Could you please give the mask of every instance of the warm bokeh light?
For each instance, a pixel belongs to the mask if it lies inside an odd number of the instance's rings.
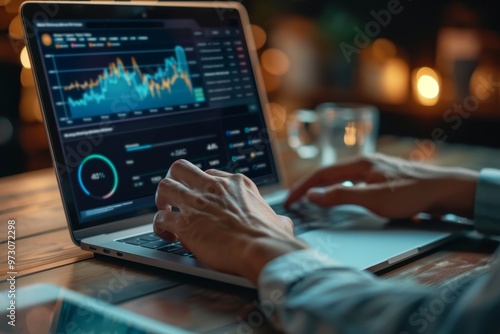
[[[19,14],[18,16],[14,17],[10,23],[9,26],[9,34],[12,39],[16,39],[20,40],[23,39],[24,34],[21,21]]]
[[[494,103],[497,87],[496,89],[497,84],[500,80],[500,74],[494,66],[490,65],[479,65],[474,71],[470,79],[469,87],[470,95],[476,97],[480,100],[485,103]]]
[[[375,43],[364,49],[361,53],[359,59],[359,68],[360,92],[367,98],[373,101],[377,101],[392,104],[402,104],[407,102],[410,90],[410,68],[406,60],[398,55],[398,49],[392,42],[386,39],[377,39]]]
[[[20,55],[20,59],[22,64],[24,68],[30,69],[31,67],[30,61],[29,59],[28,52],[26,47],[23,47],[23,48]]]
[[[345,145],[348,146],[352,146],[356,145],[357,139],[357,131],[355,122],[348,122],[348,123],[345,128],[344,141]]]
[[[431,106],[435,105],[438,101],[440,92],[440,79],[438,73],[434,70],[428,67],[424,67],[414,71],[413,77],[414,95],[418,102],[423,105],[427,106]]]
[[[32,70],[28,68],[24,68],[24,66],[21,71],[21,83],[23,87],[33,87],[34,85],[34,79]]]
[[[265,44],[267,40],[267,35],[263,28],[259,26],[252,24],[251,26],[252,32],[254,39],[255,45],[257,50],[262,48]]]
[[[7,0],[6,3],[5,8],[8,13],[17,13],[19,12],[19,8],[20,6],[24,0]]]
[[[418,80],[417,85],[419,92],[424,98],[429,99],[433,99],[437,97],[439,93],[439,85],[436,79],[428,75],[422,75]]]
[[[281,76],[285,74],[289,71],[290,65],[290,61],[288,56],[282,51],[275,48],[271,48],[264,51],[261,56],[261,62],[263,69],[272,74],[277,76]]]
[[[410,70],[408,65],[402,58],[392,58],[384,62],[381,75],[381,90],[382,96],[385,102],[396,104],[404,103],[407,100],[409,91]]]
[[[372,47],[372,51],[374,58],[381,61],[395,57],[397,54],[397,48],[395,44],[391,41],[387,39],[383,38],[377,38],[373,43],[371,47]]]
[[[262,71],[262,76],[264,83],[265,88],[267,93],[270,93],[274,92],[281,86],[282,82],[282,77],[271,74],[266,71]]]

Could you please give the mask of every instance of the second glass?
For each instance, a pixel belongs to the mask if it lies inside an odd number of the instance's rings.
[[[313,110],[303,109],[297,110],[290,118],[288,125],[288,143],[302,158],[311,159],[320,155],[320,165],[324,166],[332,164],[343,158],[360,154],[365,155],[375,152],[378,132],[379,112],[375,106],[351,103],[323,103]]]

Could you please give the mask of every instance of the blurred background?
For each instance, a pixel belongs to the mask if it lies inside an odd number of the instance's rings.
[[[500,27],[500,2],[477,0],[444,1],[426,0],[365,0],[361,1],[289,0],[241,0],[249,12],[273,117],[283,121],[288,114],[299,108],[311,108],[322,102],[330,101],[371,103],[381,110],[380,134],[433,139],[435,129],[441,129],[446,136],[445,142],[500,147]],[[24,44],[18,9],[23,0],[0,0],[0,176],[8,175],[51,166],[49,150],[28,58]]]

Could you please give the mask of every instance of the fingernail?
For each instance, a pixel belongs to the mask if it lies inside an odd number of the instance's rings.
[[[307,197],[312,198],[316,198],[323,197],[326,192],[324,188],[310,188],[307,193]]]
[[[154,218],[154,222],[158,224],[162,224],[165,220],[165,212],[163,211],[158,211],[155,216]]]
[[[168,233],[164,227],[163,225],[164,217],[164,213],[160,211],[155,215],[154,221],[153,228],[155,234],[161,237],[166,233]]]

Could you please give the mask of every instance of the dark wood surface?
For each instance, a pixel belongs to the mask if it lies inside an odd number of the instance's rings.
[[[53,283],[87,294],[150,317],[197,332],[224,333],[246,332],[250,329],[255,333],[275,332],[268,322],[261,323],[249,318],[263,313],[259,311],[257,295],[254,290],[240,288],[176,273],[118,260],[95,256],[80,249],[71,242],[54,174],[52,168],[0,179],[0,246],[2,257],[0,261],[0,291],[7,288],[5,281],[7,270],[6,255],[7,221],[13,218],[16,222],[16,266],[18,287],[36,283]],[[472,234],[460,238],[437,249],[378,274],[384,278],[404,284],[424,284],[438,287],[447,284],[472,278],[488,271],[498,242]],[[500,168],[500,151],[478,147],[441,145],[425,156],[425,161],[441,165],[455,165],[476,169],[486,166]],[[379,151],[406,158],[420,148],[416,140],[387,137],[380,140]],[[294,168],[289,169],[288,183],[312,168],[315,161],[295,161]],[[284,150],[283,155],[287,161],[294,159],[293,152]]]

